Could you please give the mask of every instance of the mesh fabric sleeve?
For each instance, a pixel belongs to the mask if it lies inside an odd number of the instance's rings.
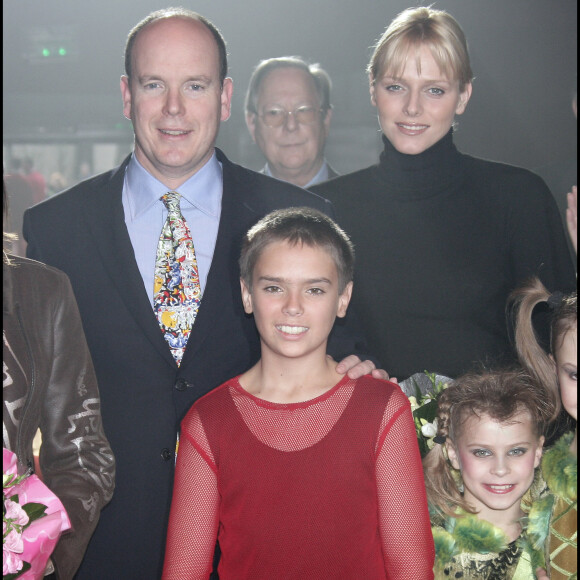
[[[174,486],[169,521],[165,558],[162,579],[167,580],[208,580],[211,570],[218,529],[219,509],[219,495],[216,468],[200,417],[194,407],[183,420],[177,459]]]
[[[432,579],[435,554],[427,503],[422,467],[410,405],[407,397],[398,389],[389,400],[383,418],[383,424],[377,450],[376,472],[380,531],[387,576],[388,580],[423,580]]]

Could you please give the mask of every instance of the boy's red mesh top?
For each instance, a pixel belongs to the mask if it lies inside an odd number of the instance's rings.
[[[433,579],[434,551],[419,451],[409,402],[398,386],[366,376],[355,381],[345,376],[336,386],[321,396],[303,403],[281,404],[266,402],[247,393],[235,377],[196,402],[183,421],[176,470],[163,579],[208,579],[217,537],[222,553],[218,569],[220,580],[326,580]]]

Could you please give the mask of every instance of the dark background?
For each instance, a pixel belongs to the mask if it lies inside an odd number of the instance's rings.
[[[96,170],[99,164],[91,147],[96,143],[115,144],[115,156],[121,159],[132,147],[131,125],[122,115],[119,78],[122,73],[124,43],[128,30],[151,10],[171,5],[149,0],[7,0],[3,1],[4,163],[17,145],[73,144]],[[461,150],[479,156],[533,168],[576,154],[576,122],[570,106],[577,82],[577,4],[575,0],[439,0],[433,6],[452,12],[467,34],[475,78],[473,95],[465,114],[460,117],[456,142]],[[234,87],[232,116],[222,127],[218,144],[235,161],[259,169],[264,162],[246,130],[243,113],[243,99],[250,73],[259,59],[292,54],[321,64],[333,78],[334,117],[326,154],[337,170],[343,173],[374,163],[381,148],[376,114],[369,101],[365,69],[373,44],[393,17],[411,4],[397,0],[201,0],[180,3],[208,17],[220,28],[227,42]],[[62,45],[68,49],[65,57],[40,57],[40,48]]]

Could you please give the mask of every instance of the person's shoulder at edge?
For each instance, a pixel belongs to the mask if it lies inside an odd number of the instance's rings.
[[[64,205],[75,202],[82,204],[82,200],[84,196],[90,196],[107,184],[118,175],[119,171],[123,173],[130,159],[130,155],[125,158],[121,164],[111,169],[99,174],[90,177],[73,185],[65,190],[54,195],[46,199],[27,210],[26,213],[30,213],[34,214],[38,211],[46,211],[50,208],[59,208]]]
[[[549,189],[542,177],[536,173],[526,168],[516,165],[498,161],[475,157],[467,154],[461,154],[462,157],[467,167],[467,174],[474,183],[492,184],[502,188],[518,186],[514,193],[521,192],[529,195],[540,194],[549,194]]]
[[[4,309],[6,313],[12,310],[13,306],[23,300],[32,300],[45,305],[49,303],[61,304],[74,299],[70,280],[67,274],[59,269],[36,260],[6,253],[7,261],[3,260],[3,268],[4,280],[3,284],[4,296]]]
[[[7,255],[9,262],[4,262],[4,267],[11,267],[12,276],[27,276],[27,283],[36,282],[42,283],[45,281],[39,281],[37,275],[51,276],[56,279],[60,278],[68,280],[67,274],[59,269],[39,261],[33,259],[11,254],[8,251]]]

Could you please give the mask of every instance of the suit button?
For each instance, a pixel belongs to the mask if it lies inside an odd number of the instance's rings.
[[[164,448],[161,453],[161,456],[164,461],[169,461],[172,457],[173,455],[169,448]]]
[[[176,390],[180,391],[184,391],[190,386],[188,382],[184,379],[182,378],[178,378],[174,386]]]

